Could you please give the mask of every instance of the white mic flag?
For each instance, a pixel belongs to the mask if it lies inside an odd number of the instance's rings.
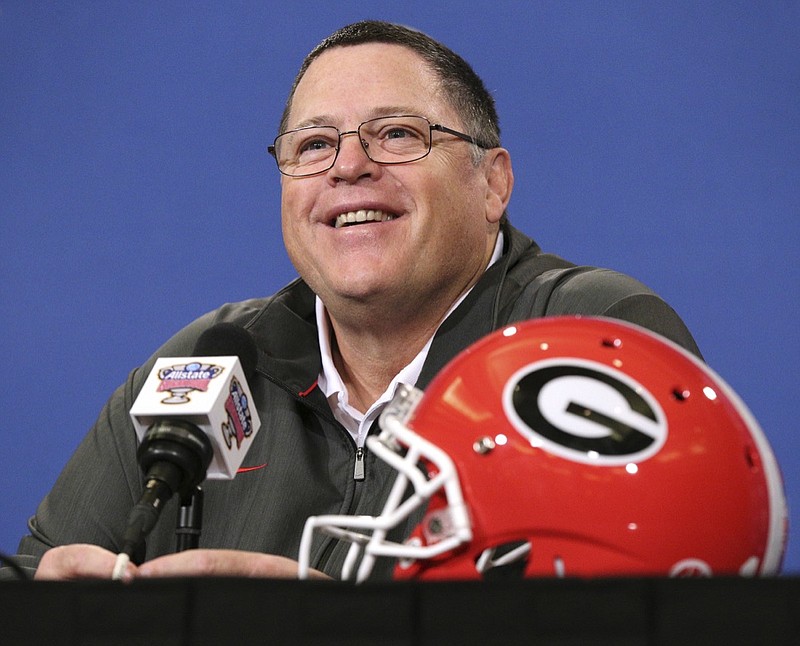
[[[130,415],[141,443],[149,427],[157,421],[175,419],[195,425],[210,439],[213,449],[213,458],[207,472],[208,479],[232,479],[240,466],[260,425],[258,413],[252,403],[251,392],[238,356],[202,356],[198,357],[158,358],[130,411]]]

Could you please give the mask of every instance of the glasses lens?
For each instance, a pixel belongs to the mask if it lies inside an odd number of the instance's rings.
[[[366,143],[369,157],[375,162],[388,164],[414,161],[427,155],[430,150],[430,124],[424,117],[414,116],[393,116],[374,119],[363,123],[359,129],[359,135]]]
[[[323,126],[315,126],[286,132],[279,136],[275,141],[275,154],[280,171],[288,175],[299,176],[317,173],[327,169],[332,163],[335,156],[338,143],[338,132],[335,127]]]

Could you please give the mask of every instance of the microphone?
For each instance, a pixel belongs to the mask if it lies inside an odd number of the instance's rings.
[[[139,501],[130,512],[121,554],[132,558],[156,523],[163,507],[177,492],[184,500],[206,479],[233,479],[260,426],[260,421],[246,380],[254,374],[258,352],[251,336],[245,329],[230,323],[219,323],[206,330],[198,339],[191,357],[158,358],[129,413],[140,441],[136,457],[145,476],[145,489]],[[128,560],[118,559],[114,578],[119,578]]]

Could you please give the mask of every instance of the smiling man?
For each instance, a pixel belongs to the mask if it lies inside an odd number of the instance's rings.
[[[30,522],[30,534],[21,540],[19,557],[42,578],[110,577],[130,508],[142,493],[142,479],[136,459],[137,439],[127,414],[157,356],[187,356],[202,331],[220,321],[234,322],[250,331],[259,349],[257,371],[250,384],[262,426],[246,458],[248,469],[231,482],[206,482],[202,548],[174,554],[174,499],[148,538],[143,563],[129,565],[125,577],[198,575],[293,576],[305,518],[323,514],[375,515],[383,506],[395,473],[364,449],[366,435],[376,432],[379,413],[402,384],[422,387],[462,349],[508,322],[545,316],[576,314],[615,317],[645,326],[698,353],[692,337],[673,310],[642,283],[613,271],[578,266],[545,252],[510,224],[506,211],[514,182],[509,152],[501,147],[494,101],[469,65],[455,53],[417,30],[370,20],[342,28],[315,48],[304,61],[290,94],[272,152],[281,174],[283,234],[287,251],[300,277],[273,296],[227,305],[200,318],[169,341],[116,392]],[[348,546],[330,538],[317,538],[311,565],[333,577],[340,571]],[[374,577],[390,577],[392,562],[375,568]],[[413,516],[398,532],[408,532],[419,519]]]
[[[324,129],[352,134],[325,143],[324,169],[309,176],[282,178],[283,235],[288,253],[300,274],[324,304],[332,329],[334,364],[342,375],[352,405],[363,411],[379,397],[394,376],[424,347],[453,303],[476,283],[490,261],[513,182],[508,152],[497,147],[475,153],[474,145],[455,135],[430,129],[433,123],[464,131],[466,127],[444,91],[435,72],[412,50],[395,44],[372,43],[326,50],[310,65],[296,88],[285,123],[291,137],[300,139],[309,124],[325,124]],[[293,149],[282,163],[284,173],[305,172],[303,166],[292,166]]]

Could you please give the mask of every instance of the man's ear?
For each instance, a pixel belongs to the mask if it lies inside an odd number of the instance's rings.
[[[505,211],[510,199],[514,182],[512,166],[509,152],[503,148],[494,148],[486,151],[486,157],[483,161],[487,180],[486,203],[486,218],[488,223],[495,223],[499,221]]]

